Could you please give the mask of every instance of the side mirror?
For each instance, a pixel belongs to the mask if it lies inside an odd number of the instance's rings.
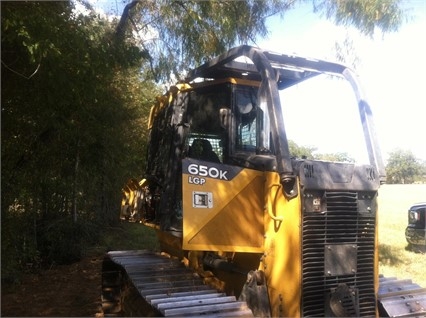
[[[230,125],[231,111],[229,108],[221,108],[219,113],[221,126],[226,129],[228,129]]]

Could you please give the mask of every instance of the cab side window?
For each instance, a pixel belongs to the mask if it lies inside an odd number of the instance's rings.
[[[191,92],[187,115],[187,121],[189,127],[185,145],[188,157],[196,159],[219,163],[224,161],[224,157],[226,152],[226,131],[222,126],[220,120],[220,109],[226,105],[230,105],[230,88],[226,84],[212,89],[212,87],[202,88]]]
[[[257,143],[257,107],[256,102],[257,104],[256,96],[253,90],[237,90],[235,96],[235,121],[237,131],[235,144],[236,146],[236,151],[240,150],[254,152],[256,151]]]

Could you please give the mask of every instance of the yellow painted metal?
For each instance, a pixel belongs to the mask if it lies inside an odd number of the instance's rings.
[[[378,234],[379,214],[378,212],[380,211],[379,206],[379,204],[376,200],[376,214],[375,231],[375,235],[374,256],[374,286],[376,298],[376,303],[377,301],[378,294],[379,288],[379,247]],[[379,317],[378,305],[377,307],[376,305],[376,317]]]
[[[182,248],[182,241],[180,237],[177,237],[165,231],[161,231],[158,226],[150,226],[154,228],[159,242],[161,251],[173,256],[181,259],[183,258],[185,253],[183,249]]]
[[[264,189],[266,198],[265,213],[265,251],[259,269],[264,271],[266,276],[271,307],[272,317],[300,317],[301,285],[301,205],[300,196],[287,201],[283,193],[278,173],[271,172],[266,174],[266,180]]]
[[[156,99],[156,103],[151,107],[148,122],[148,129],[152,129],[155,117],[156,117],[161,109],[165,106],[167,101],[164,95],[162,96],[158,96]]]
[[[221,180],[205,177],[203,183],[195,184],[190,174],[183,174],[182,186],[183,190],[183,248],[189,250],[244,252],[250,252],[259,253],[263,252],[264,238],[264,200],[263,196],[264,180],[264,172],[247,169],[242,169],[232,180]],[[202,208],[194,207],[193,202],[194,193],[210,193],[212,200],[211,207]]]
[[[140,185],[136,179],[130,179],[122,189],[122,196],[123,194],[121,206],[129,205],[133,205],[134,203],[135,195],[134,191],[137,190]],[[145,180],[144,178],[141,182]]]
[[[278,174],[273,172],[263,172],[247,169],[242,169],[232,180],[228,181],[206,178],[204,185],[190,183],[191,174],[183,174],[183,246],[185,250],[241,252],[248,253],[254,262],[259,258],[259,269],[266,273],[272,316],[280,316],[293,317],[300,316],[301,284],[301,204],[299,196],[289,201],[284,197]],[[212,208],[193,208],[193,192],[212,192],[213,202]],[[229,280],[227,286],[232,285]]]

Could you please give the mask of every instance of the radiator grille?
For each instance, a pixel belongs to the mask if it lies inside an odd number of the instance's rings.
[[[303,316],[325,316],[325,308],[324,304],[331,290],[336,289],[339,283],[344,283],[358,292],[360,316],[375,316],[376,301],[374,291],[374,259],[375,227],[375,214],[358,213],[357,192],[325,192],[327,212],[321,213],[305,213],[303,217],[302,234],[302,304]],[[324,267],[324,248],[326,244],[352,244],[357,246],[356,260],[358,269],[352,274],[327,277]]]

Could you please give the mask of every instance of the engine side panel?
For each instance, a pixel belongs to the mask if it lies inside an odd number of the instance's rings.
[[[290,200],[285,197],[283,193],[279,174],[275,172],[267,172],[265,186],[266,205],[265,222],[265,251],[262,259],[262,263],[259,269],[264,271],[266,276],[271,308],[272,317],[300,317],[301,291],[301,269],[300,212],[301,208],[300,195]]]
[[[379,177],[377,171],[371,166],[359,166],[348,163],[333,163],[316,161],[305,161],[300,167],[299,173],[301,182],[302,210],[302,310],[303,316],[374,316],[376,312],[376,297],[378,268],[377,257],[377,192],[379,185]]]
[[[182,163],[183,169],[182,189],[183,195],[183,248],[187,250],[239,252],[251,252],[256,253],[263,252],[264,236],[264,208],[263,195],[264,179],[263,172],[232,166],[190,159],[184,159]]]

